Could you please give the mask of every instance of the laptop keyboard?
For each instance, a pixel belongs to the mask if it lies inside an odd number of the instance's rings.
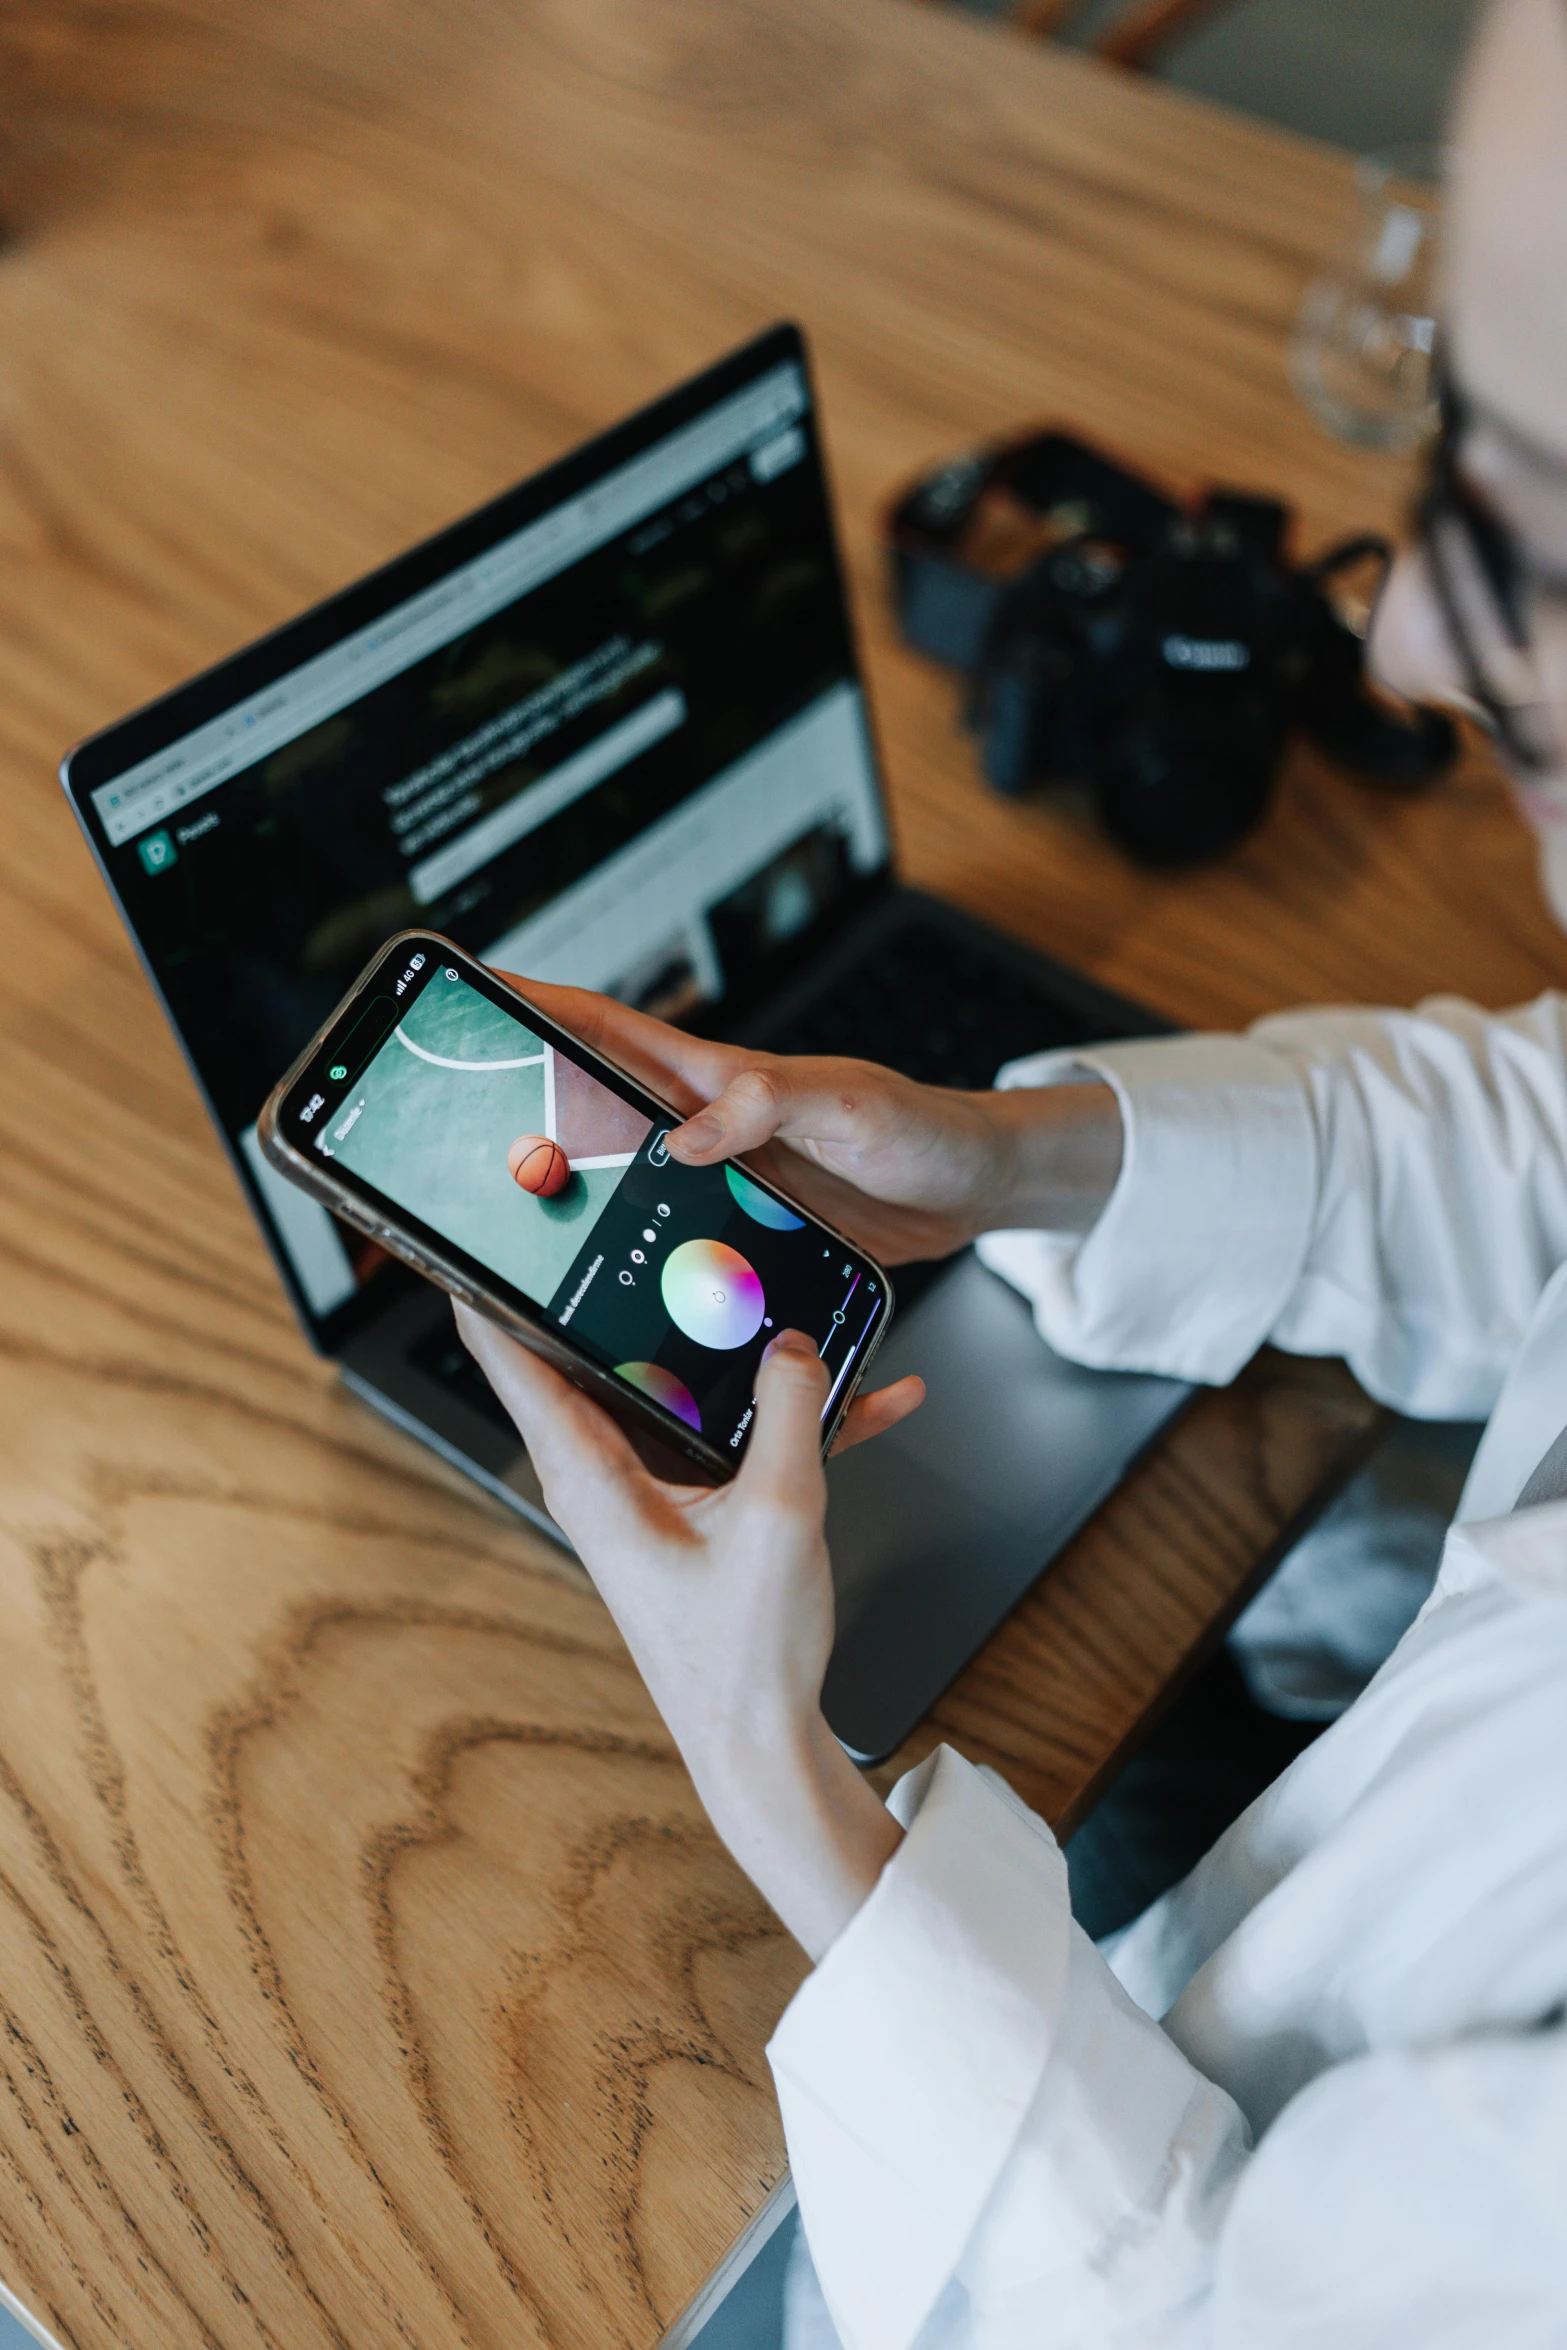
[[[899,928],[873,955],[849,970],[838,984],[766,1038],[770,1050],[795,1054],[842,1054],[875,1061],[921,1082],[967,1089],[987,1088],[1004,1062],[1045,1049],[1088,1041],[1089,1028],[1081,1017],[1039,983],[933,924],[912,923]]]
[[[922,1082],[968,1089],[986,1089],[1003,1063],[1031,1052],[1088,1041],[1089,1023],[1047,987],[936,925],[914,922],[900,927],[805,1010],[766,1035],[769,1049],[782,1053],[846,1055],[876,1061]],[[512,1424],[483,1374],[447,1324],[426,1335],[408,1350],[411,1363],[492,1421],[509,1429]],[[908,1303],[936,1268],[902,1268],[898,1276],[900,1301]]]

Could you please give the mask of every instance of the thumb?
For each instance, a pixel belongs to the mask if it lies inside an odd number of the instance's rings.
[[[825,1503],[825,1481],[821,1456],[821,1416],[829,1388],[828,1374],[811,1339],[792,1329],[778,1334],[765,1352],[757,1378],[755,1423],[736,1485],[755,1498],[797,1505],[807,1499]]]
[[[762,1065],[752,1065],[739,1072],[715,1098],[669,1133],[668,1144],[676,1157],[694,1165],[755,1150],[777,1133],[787,1112],[787,1089],[778,1074]]]

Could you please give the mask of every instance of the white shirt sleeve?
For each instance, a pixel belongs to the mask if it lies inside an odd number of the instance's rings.
[[[1482,2034],[1453,2044],[1370,2056],[1336,2066],[1290,2103],[1252,2154],[1239,2110],[1130,1999],[1070,1917],[1055,1840],[999,1781],[943,1749],[901,1783],[893,1802],[910,1831],[872,1895],[789,2007],[770,2048],[807,2240],[827,2306],[847,2350],[1382,2350],[1395,2341],[1433,2350],[1555,2350],[1567,2321],[1567,2029]]]
[[[791,2004],[769,2047],[806,2235],[828,2307],[847,2350],[906,2350],[930,2323],[930,2339],[995,2350],[1121,2340],[1119,2329],[1153,2315],[1161,2329],[1148,2339],[1174,2344],[1207,2295],[1216,2233],[1247,2141],[1239,2111],[1131,2001],[1070,1915],[1064,1863],[1050,1831],[998,1780],[944,1748],[900,1783],[892,1803],[909,1832],[870,1897]]]
[[[1434,999],[1414,1011],[1316,1011],[1269,1018],[1244,1037],[1196,1036],[1108,1046],[1012,1064],[1000,1082],[1036,1086],[1089,1070],[1115,1087],[1126,1123],[1122,1173],[1110,1201],[1087,1237],[1015,1232],[987,1235],[980,1253],[1033,1299],[1041,1333],[1060,1351],[1082,1362],[1223,1382],[1267,1339],[1303,1354],[1342,1354],[1372,1394],[1420,1417],[1477,1418],[1487,1415],[1547,1282],[1567,1257],[1567,998],[1549,993],[1524,1008],[1494,1017],[1453,999]]]

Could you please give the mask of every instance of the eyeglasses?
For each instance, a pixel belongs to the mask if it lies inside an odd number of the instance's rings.
[[[1510,762],[1529,773],[1557,764],[1560,753],[1539,678],[1530,620],[1538,589],[1525,554],[1511,528],[1463,474],[1458,455],[1470,419],[1461,395],[1448,377],[1439,374],[1440,424],[1414,518],[1450,643],[1462,671],[1466,695],[1478,708]]]

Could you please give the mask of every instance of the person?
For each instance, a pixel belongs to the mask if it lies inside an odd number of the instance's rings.
[[[1074,1925],[1055,1839],[1002,1782],[942,1748],[881,1803],[826,1731],[818,1700],[833,1629],[817,1431],[825,1379],[809,1342],[783,1334],[761,1366],[752,1446],[733,1484],[703,1492],[658,1483],[591,1403],[485,1322],[466,1317],[466,1339],[515,1416],[555,1511],[614,1613],[722,1838],[815,1962],[769,2048],[806,2235],[825,2310],[847,2350],[1139,2345],[1216,2350],[1463,2350],[1567,2343],[1567,999],[1491,1016],[1460,1002],[1275,1016],[1246,1034],[1124,1044],[1015,1066],[993,1096],[936,1093],[858,1063],[778,1060],[688,1038],[599,999],[527,985],[531,998],[689,1111],[669,1147],[692,1165],[746,1151],[889,1261],[970,1241],[1032,1298],[1042,1333],[1081,1361],[1226,1381],[1261,1342],[1346,1357],[1371,1392],[1413,1415],[1489,1419],[1430,1601],[1369,1686],[1166,1896],[1101,1948]],[[1494,0],[1478,31],[1457,113],[1444,356],[1451,386],[1418,537],[1386,591],[1373,649],[1392,686],[1477,708],[1497,730],[1543,838],[1548,880],[1567,873],[1567,11],[1562,0]],[[918,1403],[910,1381],[858,1402],[848,1437],[871,1436]]]

